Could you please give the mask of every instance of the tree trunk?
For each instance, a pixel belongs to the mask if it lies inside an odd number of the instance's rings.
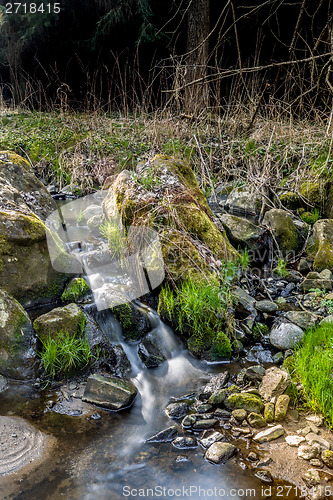
[[[186,83],[184,104],[187,112],[196,113],[207,107],[209,99],[208,86],[205,80],[207,73],[207,68],[209,52],[209,31],[210,27],[209,4],[209,0],[192,0],[189,6],[187,14],[187,45],[185,83]],[[192,83],[199,79],[199,83]]]

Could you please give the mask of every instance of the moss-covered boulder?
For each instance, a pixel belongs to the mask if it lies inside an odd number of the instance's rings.
[[[284,210],[280,209],[270,209],[265,215],[263,220],[263,224],[270,228],[276,241],[280,249],[284,254],[297,249],[299,242],[297,230],[289,213]]]
[[[263,233],[263,229],[253,223],[246,218],[240,217],[230,214],[224,214],[219,217],[226,231],[228,237],[231,243],[237,247],[241,245],[248,247],[246,248],[255,249],[258,247],[258,241]]]
[[[248,412],[261,413],[264,408],[264,404],[258,396],[252,394],[242,393],[234,393],[229,396],[225,401],[225,405],[227,408],[232,410],[237,409],[242,409]]]
[[[1,152],[0,157],[0,281],[2,288],[12,295],[24,305],[34,305],[39,302],[43,302],[56,297],[61,294],[66,277],[54,270],[51,264],[46,238],[46,229],[43,220],[56,209],[55,203],[43,184],[35,176],[32,168],[24,159],[13,153]]]
[[[333,220],[329,219],[323,219],[317,221],[314,225],[312,234],[310,235],[306,249],[307,254],[313,261],[314,270],[319,272],[325,269],[333,269]]]
[[[34,321],[33,326],[38,335],[39,339],[43,342],[50,336],[54,338],[61,332],[67,332],[73,336],[82,334],[86,320],[85,315],[81,309],[76,304],[72,303],[60,308],[56,308],[47,313],[40,316]]]
[[[35,340],[35,336],[30,319],[20,304],[4,290],[0,289],[0,374],[15,379],[30,379],[34,377],[36,365]]]
[[[150,161],[139,164],[134,174],[127,171],[121,172],[114,181],[103,203],[103,210],[106,217],[111,218],[121,214],[122,222],[125,226],[145,225],[159,232],[161,236],[162,251],[166,270],[168,274],[174,282],[188,278],[188,274],[208,275],[213,270],[210,266],[213,260],[208,257],[210,252],[216,259],[225,260],[236,259],[238,255],[237,251],[231,245],[222,226],[218,227],[189,165],[179,160],[163,155],[158,155]]]

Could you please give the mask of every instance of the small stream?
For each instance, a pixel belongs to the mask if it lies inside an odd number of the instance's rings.
[[[186,498],[277,498],[274,493],[281,483],[276,481],[271,488],[271,496],[267,494],[269,485],[264,485],[254,477],[254,471],[244,469],[242,455],[246,453],[246,442],[238,442],[241,452],[226,464],[217,466],[207,462],[203,457],[205,451],[201,448],[182,450],[174,448],[171,443],[145,444],[145,439],[173,424],[164,412],[165,405],[175,400],[193,401],[195,391],[207,382],[211,375],[227,368],[231,374],[238,372],[241,367],[251,364],[245,361],[223,364],[212,364],[194,359],[182,345],[169,327],[162,322],[155,311],[140,303],[138,307],[144,309],[150,320],[153,333],[158,340],[168,360],[155,369],[148,369],[144,367],[137,353],[137,345],[124,342],[119,324],[109,311],[94,311],[95,319],[111,343],[121,343],[132,365],[131,377],[139,392],[131,410],[114,413],[97,408],[99,418],[95,420],[84,417],[71,417],[44,410],[53,391],[38,392],[27,385],[13,382],[0,396],[2,414],[19,415],[28,419],[38,427],[56,436],[58,441],[57,448],[49,459],[28,476],[15,480],[12,476],[9,482],[0,483],[0,494],[2,499],[29,500],[52,499],[108,500],[139,497]]]

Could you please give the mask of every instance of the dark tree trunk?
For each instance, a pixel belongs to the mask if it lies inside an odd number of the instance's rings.
[[[192,0],[187,12],[187,29],[186,64],[185,83],[186,83],[184,104],[187,111],[193,113],[199,112],[208,105],[208,86],[205,80],[207,73],[207,68],[209,52],[209,33],[210,25],[209,6],[210,0]],[[196,81],[201,80],[196,83],[191,83]]]

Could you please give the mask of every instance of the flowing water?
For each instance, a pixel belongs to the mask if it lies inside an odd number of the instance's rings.
[[[189,450],[178,450],[169,443],[144,444],[146,439],[172,424],[164,411],[165,405],[174,400],[193,401],[195,391],[208,381],[212,374],[227,368],[231,373],[239,370],[239,363],[210,364],[194,359],[154,311],[139,303],[138,307],[145,310],[150,320],[153,332],[168,360],[156,369],[148,369],[144,367],[137,353],[137,345],[125,343],[122,337],[120,325],[110,313],[103,311],[95,313],[95,319],[111,343],[121,343],[132,365],[132,380],[138,389],[138,395],[132,409],[115,414],[98,408],[100,419],[88,421],[85,417],[71,417],[43,410],[50,394],[46,391],[42,399],[39,393],[24,384],[13,383],[0,396],[2,414],[14,414],[26,417],[41,429],[50,432],[58,438],[58,444],[51,457],[33,473],[28,476],[13,478],[0,484],[0,495],[2,499],[30,500],[39,499],[61,499],[100,500],[144,497],[142,498],[276,498],[276,488],[283,483],[275,482],[273,487],[263,484],[254,477],[253,471],[244,469],[241,453],[246,453],[246,442],[237,443],[241,450],[237,457],[223,465],[215,466],[204,460],[204,450],[200,447]],[[294,498],[291,493],[288,498]]]

